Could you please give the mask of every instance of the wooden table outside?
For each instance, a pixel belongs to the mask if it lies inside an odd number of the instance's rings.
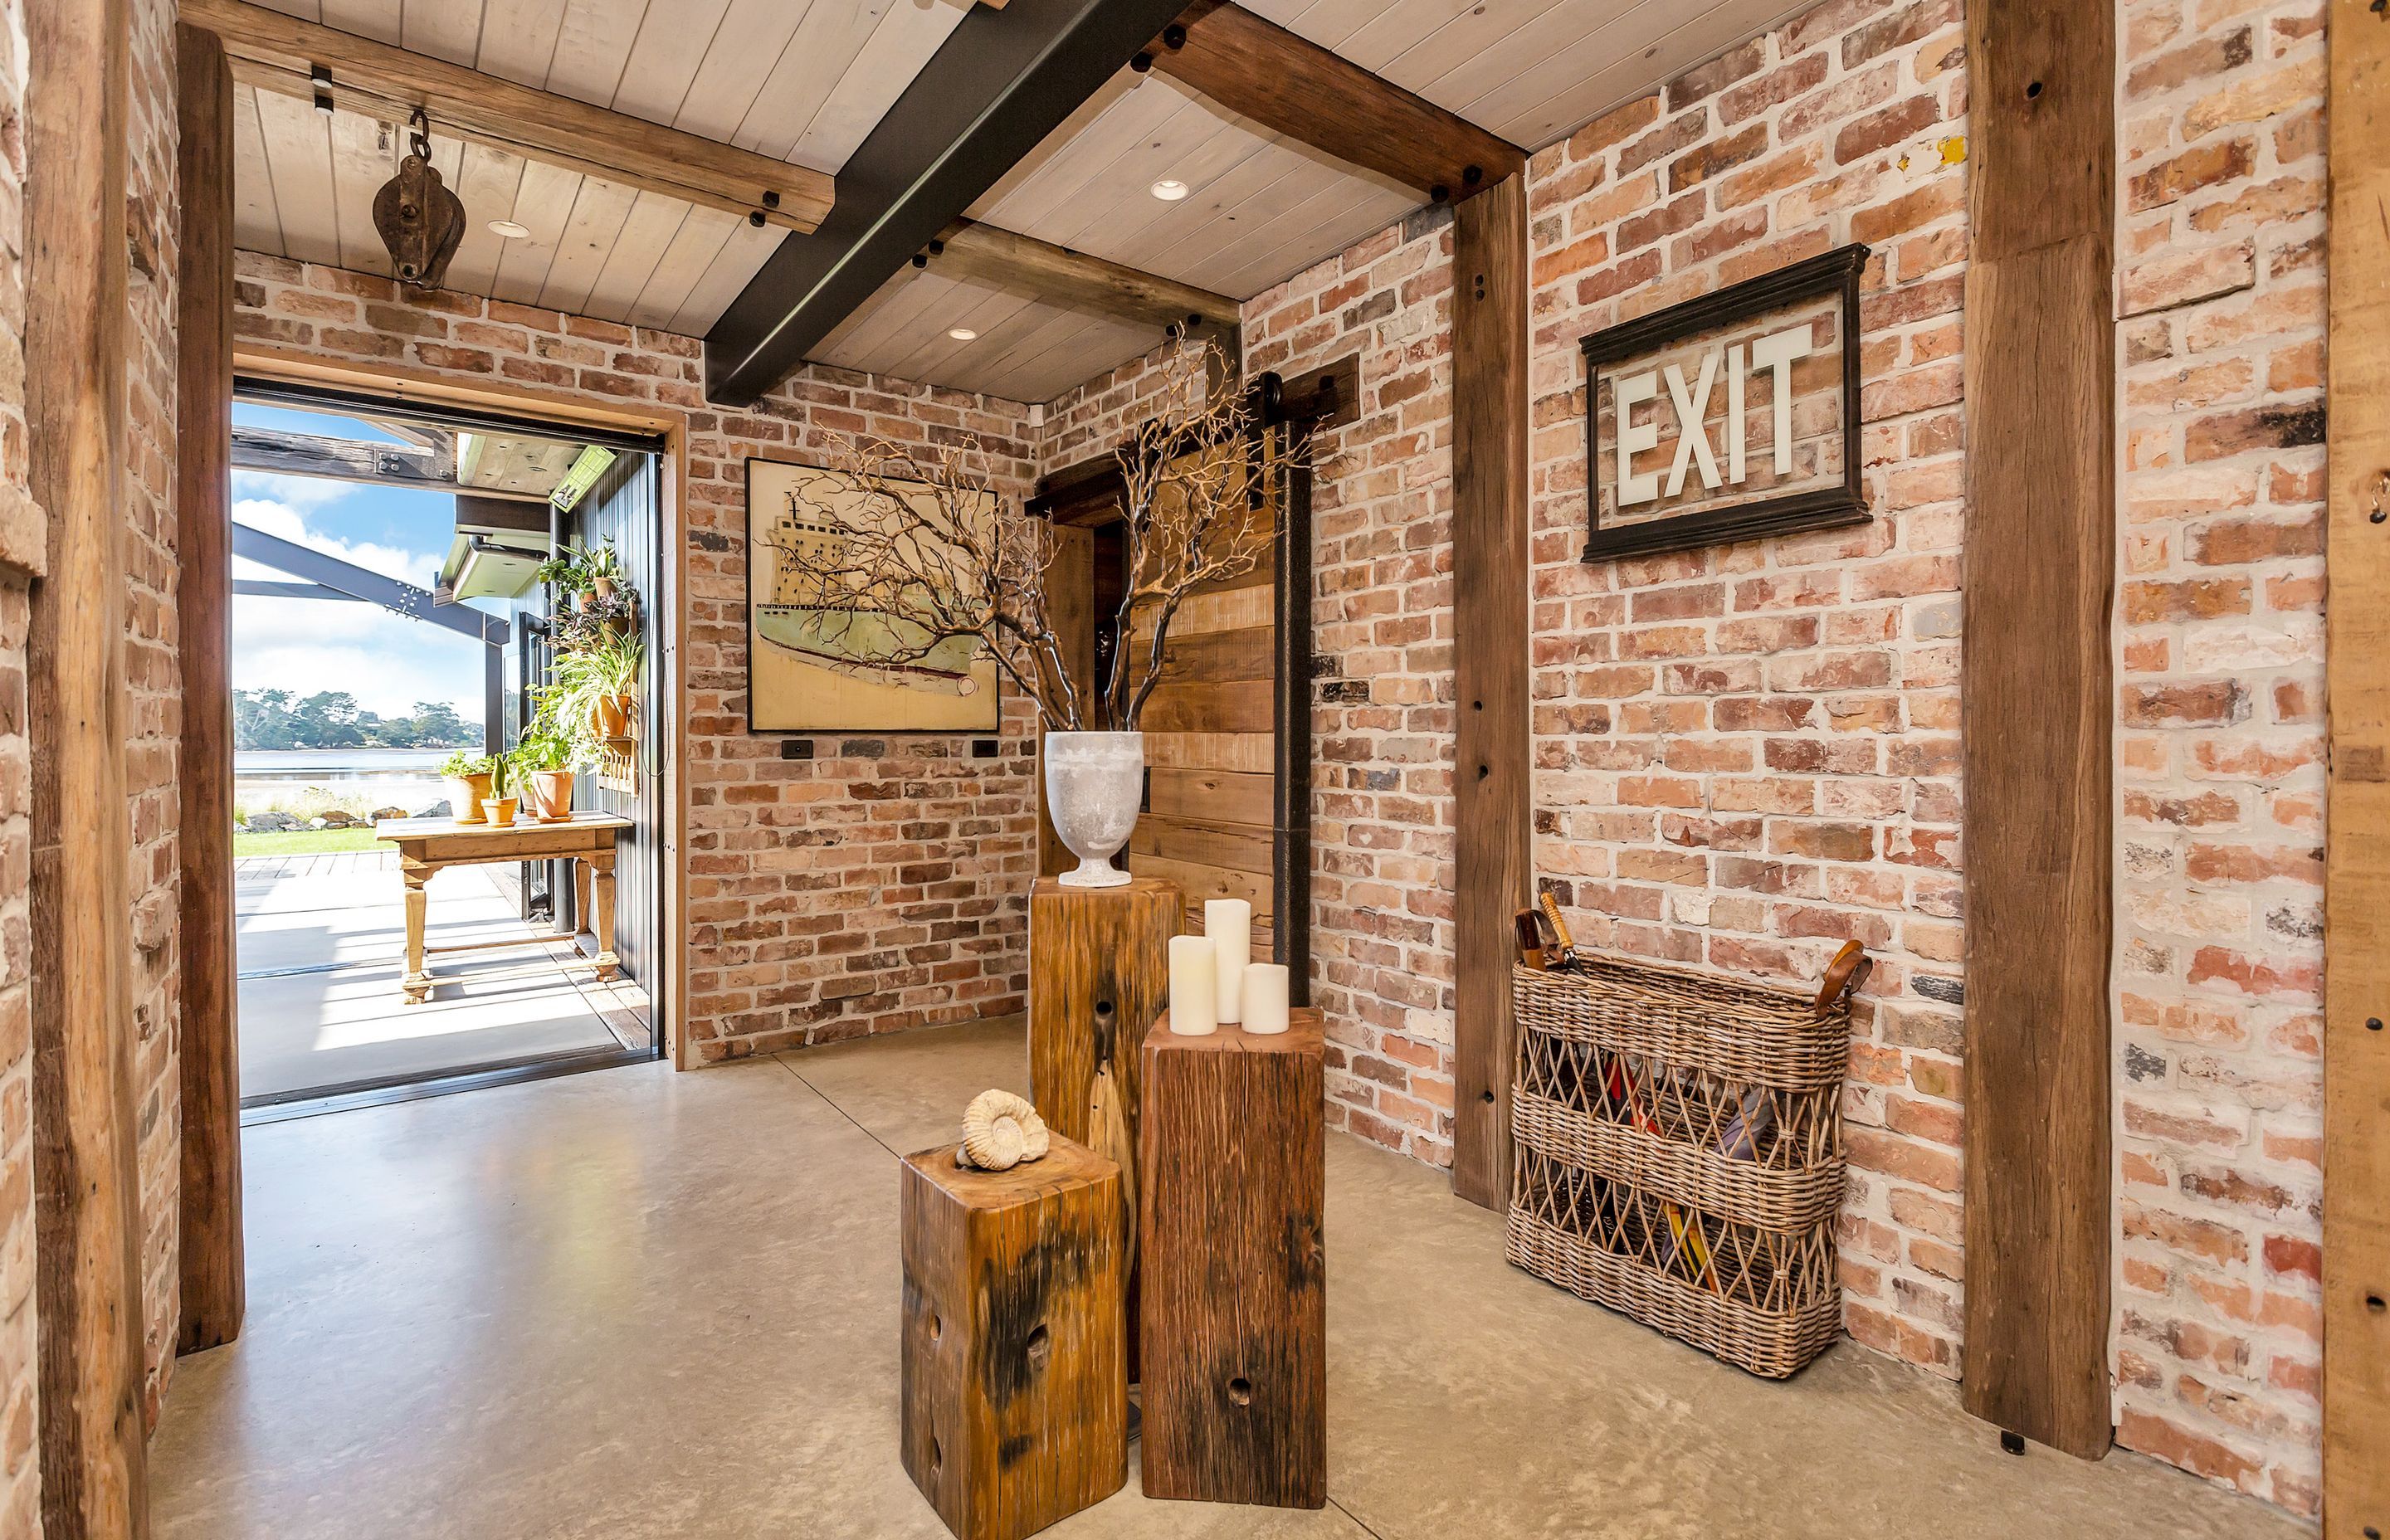
[[[426,969],[426,954],[547,945],[553,937],[469,943],[432,947],[425,945],[428,880],[435,872],[452,866],[557,858],[574,861],[578,913],[588,915],[598,949],[593,962],[598,982],[610,982],[620,970],[614,945],[614,846],[619,831],[634,827],[627,817],[585,811],[564,821],[546,823],[525,818],[508,828],[459,823],[448,818],[383,819],[375,825],[376,839],[397,846],[405,890],[406,968],[401,988],[406,1004],[423,1003],[436,981]]]

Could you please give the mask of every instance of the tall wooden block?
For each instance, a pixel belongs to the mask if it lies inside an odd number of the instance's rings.
[[[950,1530],[963,1540],[1018,1540],[1103,1498],[1124,1485],[1126,1472],[1124,1334],[1120,1174],[1117,1164],[1059,1136],[1045,1158],[998,1174],[957,1167],[953,1144],[906,1156],[902,1172],[903,1319],[901,1366],[902,1457],[906,1470]]]
[[[1052,1131],[1099,1149],[1125,1165],[1124,1203],[1133,1218],[1141,1081],[1139,1053],[1145,1031],[1167,1005],[1167,940],[1181,928],[1184,898],[1176,881],[1139,877],[1124,886],[1104,889],[1071,888],[1044,876],[1033,885],[1030,925],[1029,1032],[1033,1102]],[[1117,1149],[1089,1120],[1098,1072],[1109,1065],[1121,1109],[1125,1137]],[[1128,1377],[1138,1377],[1140,1330],[1135,1296],[1137,1258],[1132,1246],[1128,1275]]]
[[[1324,1112],[1321,1014],[1303,1007],[1283,1034],[1254,1035],[1229,1025],[1198,1038],[1170,1035],[1166,1013],[1146,1038],[1142,1140],[1143,1490],[1150,1496],[1318,1508],[1325,1504],[1326,1383],[1323,1229]]]

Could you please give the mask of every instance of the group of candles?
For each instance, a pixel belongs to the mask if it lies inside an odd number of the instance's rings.
[[[1243,899],[1213,899],[1204,904],[1204,934],[1174,936],[1169,942],[1169,1014],[1171,1033],[1180,1035],[1209,1035],[1222,1024],[1239,1025],[1248,1033],[1271,1034],[1286,1033],[1289,1023],[1289,969],[1283,965],[1252,962],[1252,905]]]

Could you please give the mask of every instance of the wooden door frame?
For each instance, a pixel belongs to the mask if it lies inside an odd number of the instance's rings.
[[[666,975],[655,995],[663,1002],[666,1056],[677,1070],[692,1068],[687,1003],[690,946],[686,884],[689,789],[687,769],[687,731],[684,695],[687,637],[687,470],[689,427],[687,413],[667,406],[598,400],[575,392],[484,381],[465,381],[402,362],[357,364],[257,343],[237,342],[233,351],[234,372],[241,377],[379,395],[389,400],[540,419],[566,428],[580,425],[654,436],[663,441],[662,527],[668,545],[669,591],[654,598],[664,645],[660,696],[670,707],[669,750],[663,764],[663,924],[672,940],[660,953]],[[229,584],[229,568],[217,580]]]
[[[2330,76],[2326,111],[2329,136],[2326,618],[2328,799],[2325,829],[2322,1226],[2323,1533],[2331,1540],[2390,1531],[2390,1140],[2382,1136],[2383,1109],[2390,1103],[2390,257],[2383,248],[2380,212],[2390,200],[2390,174],[2379,149],[2390,127],[2390,25],[2364,0],[2333,0],[2328,21]]]

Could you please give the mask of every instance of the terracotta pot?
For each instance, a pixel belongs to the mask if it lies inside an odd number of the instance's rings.
[[[593,714],[593,728],[599,738],[619,739],[631,736],[630,729],[632,698],[628,696],[610,696],[598,698]]]
[[[518,801],[512,797],[488,799],[482,804],[491,825],[496,828],[510,828],[515,824]]]
[[[577,604],[580,609],[585,610],[594,607],[597,601],[597,594],[593,591],[586,591],[577,594]]]
[[[535,816],[542,822],[568,821],[572,815],[573,773],[568,770],[542,770],[532,774],[532,807]]]
[[[592,584],[593,597],[599,598],[611,597],[616,590],[616,584],[614,579],[603,577],[593,577],[591,581]]]
[[[446,779],[452,816],[459,824],[476,824],[485,822],[483,807],[490,791],[491,776],[487,772]]]

